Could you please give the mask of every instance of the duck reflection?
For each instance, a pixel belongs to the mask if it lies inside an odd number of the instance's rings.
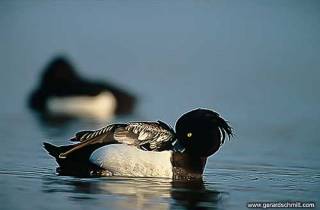
[[[216,191],[207,189],[202,179],[198,180],[186,180],[176,181],[172,182],[171,197],[177,202],[172,206],[174,210],[176,207],[184,207],[184,209],[217,209],[222,204],[223,200],[223,193]]]
[[[84,179],[74,178],[63,179],[61,176],[55,177],[44,178],[43,192],[48,193],[67,193],[70,199],[85,200],[95,200],[101,205],[114,209],[198,209],[215,209],[219,207],[223,201],[223,197],[220,192],[207,189],[203,181],[202,180],[192,181],[173,181],[169,179],[147,178],[93,178]]]

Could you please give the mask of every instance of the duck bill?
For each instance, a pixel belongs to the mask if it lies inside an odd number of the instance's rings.
[[[175,140],[172,144],[173,146],[173,150],[176,152],[184,153],[186,149],[177,139],[176,142]]]

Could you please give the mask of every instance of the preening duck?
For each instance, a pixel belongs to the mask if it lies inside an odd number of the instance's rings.
[[[216,152],[224,142],[226,137],[230,138],[232,134],[232,130],[228,123],[215,112],[207,109],[195,109],[181,116],[176,123],[175,131],[169,126],[161,121],[155,122],[131,122],[123,124],[112,124],[95,131],[80,131],[70,140],[77,143],[65,146],[55,146],[48,143],[44,143],[44,147],[50,155],[54,157],[59,165],[57,172],[62,175],[87,176],[121,176],[144,177],[164,177],[176,179],[186,179],[201,178],[205,167],[206,162],[208,157]]]
[[[75,117],[89,117],[103,119],[107,119],[116,114],[127,114],[133,111],[136,99],[133,95],[119,88],[104,82],[87,80],[77,74],[73,66],[63,57],[56,57],[44,70],[39,86],[33,91],[29,98],[29,106],[33,109],[42,113],[60,116]]]

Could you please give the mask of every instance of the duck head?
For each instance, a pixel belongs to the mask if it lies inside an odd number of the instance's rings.
[[[63,84],[67,84],[73,81],[73,80],[77,80],[79,77],[76,72],[73,66],[68,60],[68,59],[61,56],[54,58],[47,66],[42,76],[42,86],[54,86]]]
[[[184,148],[184,152],[189,154],[193,156],[207,157],[215,153],[220,147],[223,143],[227,135],[229,139],[232,134],[232,129],[224,119],[220,117],[218,113],[207,109],[196,109],[185,114],[180,117],[176,123],[175,128],[179,146]]]

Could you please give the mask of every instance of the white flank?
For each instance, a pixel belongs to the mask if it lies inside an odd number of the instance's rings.
[[[57,97],[52,97],[48,99],[47,105],[48,111],[54,114],[60,114],[73,116],[78,117],[89,117],[104,120],[105,119],[111,118],[114,114],[117,104],[116,99],[111,92],[103,92],[96,96],[79,96]]]
[[[143,151],[135,147],[122,144],[116,144],[104,146],[94,151],[90,157],[91,162],[110,172],[115,176],[122,176],[145,177],[161,177],[172,178],[173,174],[172,170],[171,159],[172,152],[168,151],[158,152],[147,151]]]

